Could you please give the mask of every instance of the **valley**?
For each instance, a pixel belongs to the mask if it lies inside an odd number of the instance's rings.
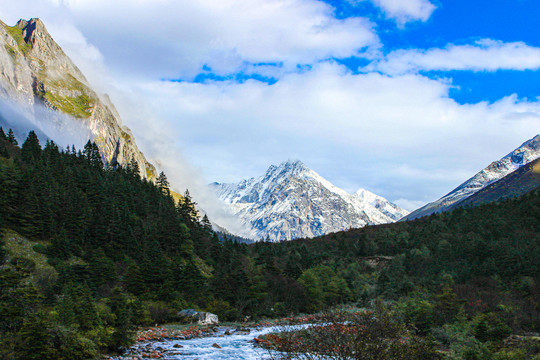
[[[430,151],[423,151],[416,170],[398,160],[379,172],[404,175],[387,185],[375,171],[361,178],[392,196],[387,199],[355,185],[355,193],[338,187],[297,159],[269,166],[261,176],[231,182],[199,184],[188,166],[166,175],[167,162],[142,152],[109,96],[96,92],[86,77],[50,34],[42,20],[34,18],[9,26],[0,21],[0,219],[0,359],[18,360],[54,360],[146,358],[187,359],[374,359],[523,360],[540,358],[540,135],[536,135],[474,175],[446,195],[411,212],[396,204],[418,204],[390,189],[419,175],[435,183],[448,174],[432,174],[419,168]],[[415,142],[395,147],[385,137],[377,147],[370,147],[369,166],[383,162],[386,148],[396,158]],[[230,93],[221,87],[219,104],[199,104],[191,98],[179,98],[203,116],[207,108],[220,107],[225,121],[231,104]],[[276,67],[300,77],[312,68],[262,62],[249,67]],[[185,313],[203,314],[210,323],[196,327]],[[265,77],[233,80],[252,89]],[[184,185],[197,184],[196,191],[209,207],[205,209]],[[162,82],[159,91],[186,84],[185,80]],[[204,139],[210,150],[222,141],[205,132]],[[209,75],[196,84],[197,91],[218,80]],[[321,124],[312,123],[297,138],[316,132]],[[219,219],[235,219],[234,223],[215,222],[212,214],[225,215]],[[351,168],[367,163],[365,158],[346,163]],[[519,119],[538,119],[520,108]],[[229,226],[241,224],[243,231],[228,233]],[[154,142],[166,149],[169,143],[157,137]],[[168,149],[160,152],[178,158],[182,155]],[[214,165],[228,157],[216,152]],[[282,83],[265,83],[265,91]],[[279,131],[290,131],[284,119]],[[158,130],[163,134],[175,131],[173,127]],[[205,63],[202,70],[208,74],[213,69]],[[149,137],[147,133],[138,132],[137,139]],[[149,120],[148,133],[156,130]],[[361,76],[344,70],[345,76]],[[354,141],[362,144],[370,135]],[[153,87],[141,80],[140,87]],[[413,192],[425,191],[419,184]]]

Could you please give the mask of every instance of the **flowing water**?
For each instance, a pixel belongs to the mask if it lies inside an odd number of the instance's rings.
[[[250,334],[240,334],[224,335],[225,329],[222,329],[214,336],[205,337],[188,340],[171,340],[160,342],[156,342],[146,345],[140,345],[148,351],[150,348],[158,350],[164,354],[163,358],[168,360],[177,359],[219,360],[224,359],[250,360],[269,359],[269,355],[267,351],[255,346],[253,339],[261,335],[273,332],[279,332],[284,327],[267,327],[263,328],[251,330]],[[175,348],[174,345],[181,345],[182,347]],[[220,348],[214,346],[214,344],[218,344]],[[293,327],[286,327],[290,329]]]

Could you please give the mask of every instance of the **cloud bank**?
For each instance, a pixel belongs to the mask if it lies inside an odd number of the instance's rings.
[[[205,65],[215,73],[224,74],[242,70],[248,64],[271,63],[294,69],[299,64],[310,64],[326,58],[356,56],[361,52],[374,51],[380,46],[373,24],[368,18],[356,17],[338,20],[333,16],[334,9],[323,1],[303,0],[202,0],[198,1],[180,0],[139,0],[135,6],[131,0],[73,0],[64,2],[65,7],[75,19],[78,26],[100,50],[104,55],[108,66],[119,72],[159,78],[189,78],[200,72]]]
[[[228,219],[211,194],[205,192],[205,185],[211,181],[229,182],[260,175],[271,164],[277,164],[288,158],[298,158],[335,184],[352,192],[361,186],[410,208],[441,196],[491,162],[505,155],[538,132],[540,125],[540,106],[537,100],[523,100],[512,94],[491,103],[459,104],[448,96],[454,85],[451,78],[431,78],[424,72],[459,70],[463,71],[536,70],[540,64],[539,49],[522,42],[503,42],[489,39],[432,49],[385,49],[378,35],[377,19],[354,15],[343,19],[336,17],[336,10],[326,2],[311,0],[203,0],[199,1],[147,0],[132,1],[80,0],[22,0],[0,10],[0,18],[13,25],[18,18],[41,17],[53,36],[81,68],[98,91],[109,93],[127,125],[131,128],[142,151],[165,172],[178,192],[188,188],[213,219]],[[399,32],[406,23],[428,21],[437,7],[427,0],[371,0],[385,16],[396,21]],[[240,73],[275,78],[273,85],[256,80],[234,81],[234,75]],[[339,62],[349,56],[367,63],[358,74]],[[209,78],[201,84],[191,81],[202,72],[216,77],[223,76],[232,80],[218,81]]]
[[[369,71],[376,70],[389,74],[401,74],[422,71],[446,71],[457,70],[480,71],[515,70],[519,71],[526,70],[540,70],[540,48],[531,46],[521,42],[514,42],[508,43],[490,39],[483,39],[467,45],[455,45],[451,44],[442,49],[436,48],[425,50],[416,49],[392,51],[381,61],[370,64],[365,70]]]
[[[397,23],[402,26],[407,23],[413,21],[427,21],[436,8],[437,7],[427,0],[371,0],[375,5],[381,8],[387,17],[396,20]]]

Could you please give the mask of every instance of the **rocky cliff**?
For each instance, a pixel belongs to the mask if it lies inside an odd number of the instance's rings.
[[[524,143],[509,154],[499,160],[495,161],[468,180],[443,197],[416,210],[402,220],[410,220],[436,213],[447,211],[453,209],[454,205],[478,192],[487,186],[498,181],[516,170],[540,157],[540,134]]]
[[[14,26],[8,26],[0,21],[0,97],[14,102],[28,114],[35,117],[41,106],[67,115],[76,120],[98,146],[105,162],[111,163],[115,161],[125,165],[134,159],[138,164],[142,176],[151,179],[156,178],[156,170],[146,159],[135,143],[135,139],[128,128],[121,125],[121,120],[116,110],[106,95],[99,95],[93,91],[86,78],[48,33],[42,21],[38,19],[21,20]],[[36,124],[45,120],[39,119]],[[38,129],[46,134],[46,130]]]
[[[223,184],[215,183],[211,185],[221,200],[231,207],[252,232],[247,235],[255,239],[269,239],[273,241],[291,240],[296,238],[313,237],[351,228],[358,228],[367,225],[394,222],[409,213],[385,199],[366,190],[361,189],[352,195],[335,186],[299,161],[289,161],[276,166],[272,165],[263,176],[242,181],[236,184]]]

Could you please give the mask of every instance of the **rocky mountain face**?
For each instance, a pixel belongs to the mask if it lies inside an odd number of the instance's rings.
[[[255,239],[269,239],[273,241],[291,240],[296,238],[313,237],[337,231],[369,225],[394,222],[409,213],[383,198],[363,189],[359,190],[353,195],[335,186],[299,161],[288,161],[277,166],[271,165],[263,176],[242,181],[236,184],[211,184],[220,199],[229,205],[251,231],[249,236]]]
[[[156,171],[153,165],[148,162],[138,148],[129,129],[121,124],[120,116],[106,95],[98,95],[90,86],[86,78],[48,33],[42,21],[38,19],[21,20],[14,26],[8,26],[0,21],[0,98],[13,102],[36,120],[33,124],[43,125],[44,119],[38,115],[39,109],[44,107],[59,113],[66,114],[73,118],[98,146],[105,161],[109,163],[114,161],[125,165],[134,159],[138,164],[142,176],[151,179],[156,178]],[[47,130],[40,128],[41,132],[47,134]],[[54,136],[49,136],[54,140]]]
[[[498,201],[510,198],[516,198],[540,187],[540,158],[522,166],[513,172],[501,179],[484,187],[483,189],[468,197],[452,205],[452,209],[456,207],[471,206],[477,206],[492,202]]]
[[[531,162],[540,157],[540,134],[524,143],[519,147],[501,159],[493,162],[484,169],[443,197],[416,210],[402,220],[410,220],[436,213],[447,211],[452,209],[454,205],[473,195],[487,186],[496,182],[523,166]]]

